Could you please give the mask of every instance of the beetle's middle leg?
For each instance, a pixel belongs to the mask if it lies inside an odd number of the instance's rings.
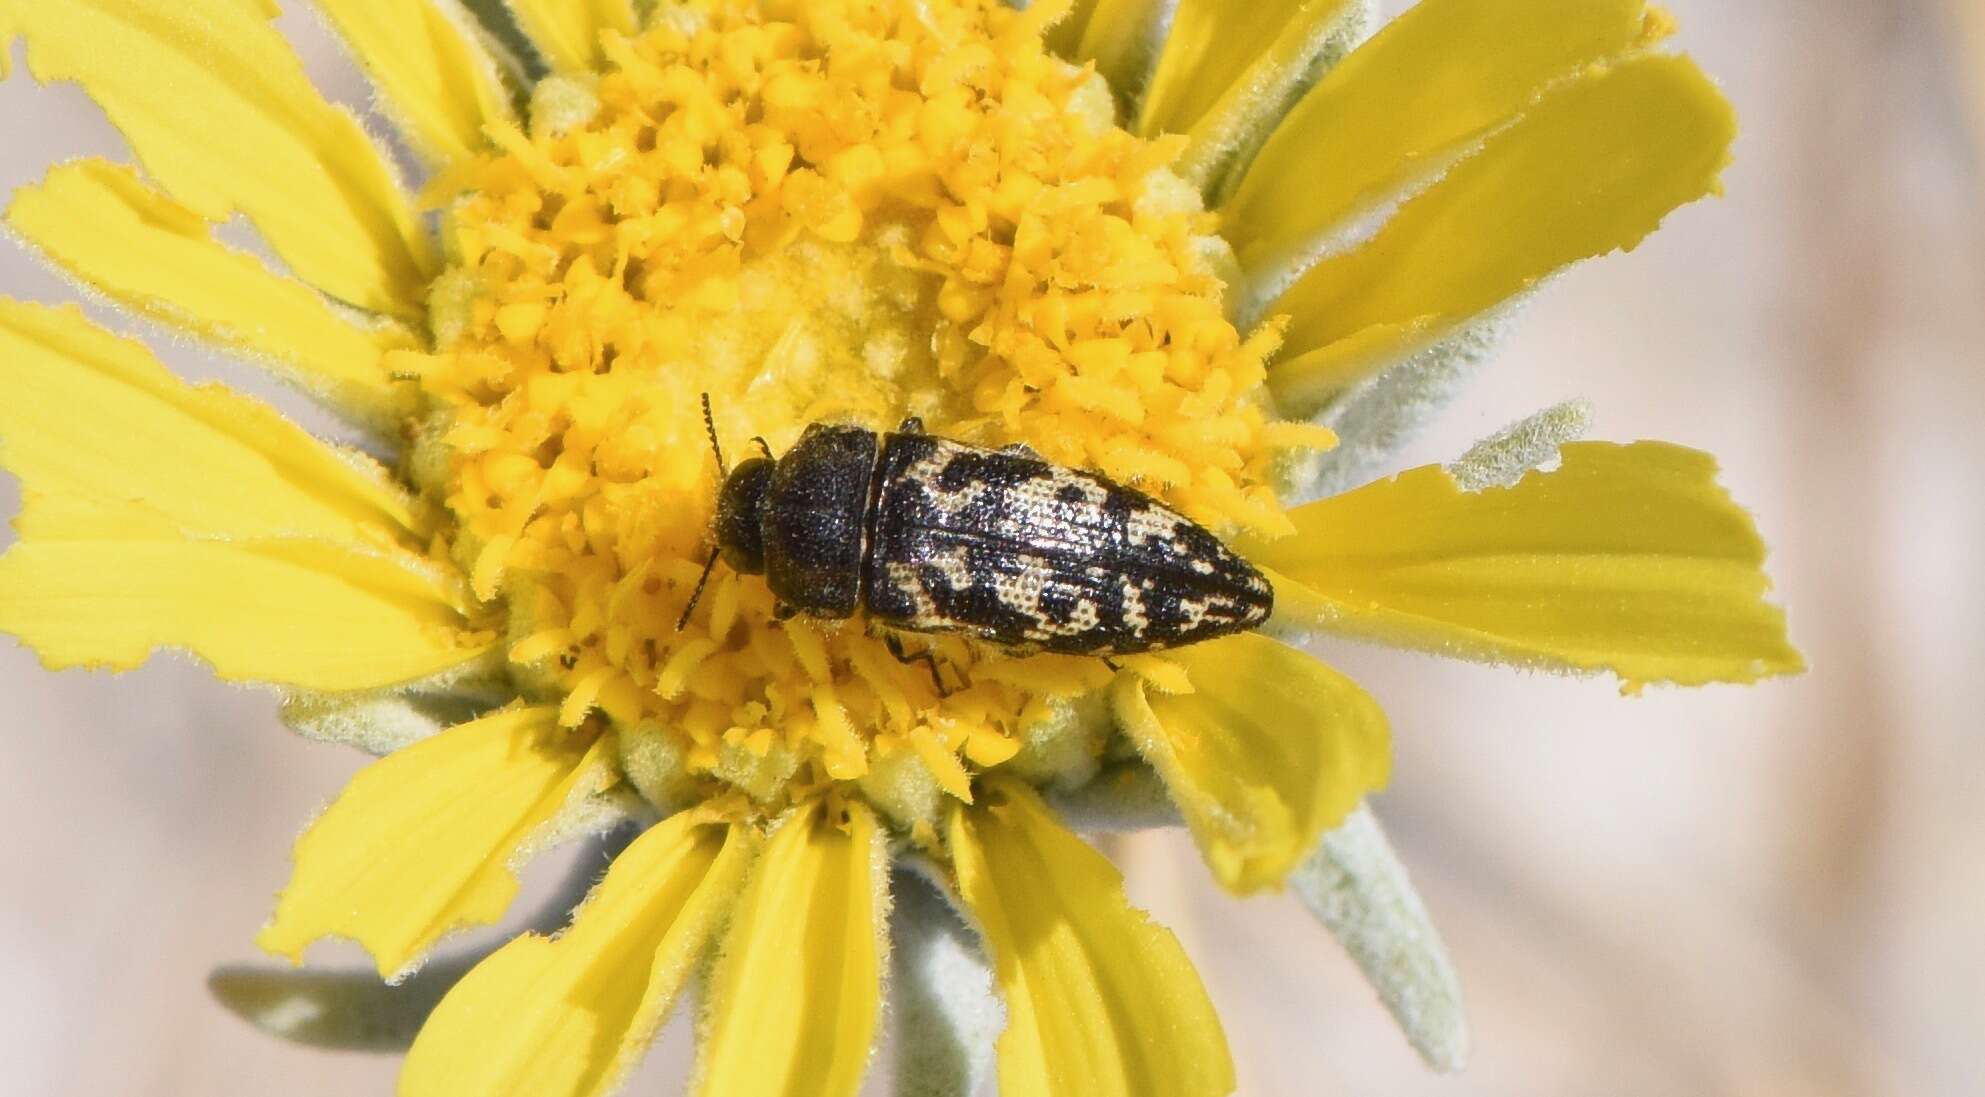
[[[899,636],[893,633],[883,633],[882,638],[886,648],[897,661],[906,665],[913,663],[923,663],[929,671],[940,698],[948,698],[953,691],[945,684],[942,676],[940,664],[934,652],[928,648],[912,653],[906,650]]]

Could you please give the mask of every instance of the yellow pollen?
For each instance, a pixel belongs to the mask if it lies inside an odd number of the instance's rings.
[[[969,800],[978,772],[1025,763],[1031,728],[1109,679],[1101,660],[1047,656],[1021,660],[958,637],[907,637],[911,651],[932,650],[946,682],[893,657],[866,621],[776,620],[765,580],[718,568],[686,628],[676,627],[707,554],[718,471],[704,432],[698,396],[709,392],[727,457],[787,448],[814,421],[858,422],[885,431],[913,413],[934,433],[985,446],[1024,442],[1052,461],[1090,468],[1153,493],[1215,530],[1279,534],[1287,525],[1269,480],[1289,450],[1329,445],[1327,431],[1276,421],[1262,382],[1279,327],[1243,336],[1225,317],[1216,221],[1167,167],[1180,144],[1139,140],[1115,126],[1099,78],[1044,51],[1041,35],[1057,4],[1013,11],[996,0],[765,0],[704,5],[631,37],[609,36],[598,82],[557,90],[530,131],[493,132],[494,151],[435,191],[453,264],[431,294],[434,353],[402,356],[394,367],[420,381],[432,418],[412,467],[460,523],[453,549],[479,597],[507,607],[512,673],[527,689],[558,701],[566,724],[604,717],[624,739],[667,739],[623,754],[683,759],[683,780],[737,788],[770,813],[800,795],[852,783],[886,809],[938,793]]]

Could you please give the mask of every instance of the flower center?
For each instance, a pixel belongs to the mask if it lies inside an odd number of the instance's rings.
[[[1268,479],[1289,448],[1327,444],[1321,431],[1274,421],[1262,380],[1277,328],[1244,339],[1225,316],[1215,221],[1165,165],[1180,150],[1118,130],[1102,82],[1044,51],[1041,37],[1052,3],[1014,12],[995,0],[762,2],[667,11],[640,37],[613,40],[597,84],[550,80],[535,93],[533,132],[496,134],[499,150],[442,183],[461,192],[446,214],[453,266],[432,294],[437,355],[420,380],[435,414],[415,474],[459,519],[455,551],[480,597],[507,606],[513,671],[526,689],[562,698],[568,724],[600,712],[619,734],[628,773],[646,796],[667,805],[734,787],[771,812],[802,794],[847,783],[903,821],[930,819],[944,794],[970,799],[974,774],[1001,765],[1038,779],[1093,765],[1102,742],[1083,702],[1110,674],[1099,659],[1008,656],[962,637],[909,637],[900,645],[935,661],[901,662],[867,621],[778,620],[764,579],[718,568],[687,624],[677,627],[707,557],[718,474],[699,404],[707,392],[727,458],[787,449],[812,421],[854,422],[885,431],[913,413],[934,433],[981,445],[1028,444],[1045,457],[1138,485],[1213,528],[1277,532],[1285,522]]]

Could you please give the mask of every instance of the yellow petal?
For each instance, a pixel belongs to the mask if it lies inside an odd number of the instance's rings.
[[[333,936],[353,939],[373,956],[382,977],[401,973],[449,930],[498,922],[520,888],[510,863],[526,840],[566,804],[576,790],[602,785],[611,766],[612,744],[577,739],[556,727],[555,710],[539,706],[512,708],[448,730],[397,751],[361,770],[334,804],[298,840],[292,853],[295,870],[270,923],[256,939],[261,948],[298,962],[311,942]]]
[[[83,666],[121,670],[137,667],[156,649],[182,649],[204,658],[222,678],[332,691],[375,689],[425,678],[478,659],[489,651],[489,638],[463,632],[463,621],[442,585],[399,560],[302,540],[240,541],[188,540],[163,517],[136,504],[84,504],[30,495],[17,525],[22,538],[0,558],[0,628],[35,649],[49,669]]]
[[[1074,0],[1066,14],[1050,28],[1046,39],[1051,50],[1077,63],[1093,62],[1120,101],[1130,101],[1138,97],[1161,43],[1168,4],[1165,0]]]
[[[1305,653],[1261,635],[1248,634],[1192,646],[1170,653],[1190,674],[1197,688],[1190,694],[1149,694],[1135,675],[1120,675],[1112,696],[1120,726],[1164,778],[1217,880],[1239,894],[1276,886],[1313,850],[1324,831],[1338,824],[1368,794],[1383,786],[1389,774],[1390,731],[1381,708],[1357,684]]]
[[[665,1020],[734,900],[755,844],[747,829],[713,826],[693,811],[680,813],[645,833],[617,857],[565,932],[552,940],[531,934],[515,939],[477,966],[451,990],[422,1028],[402,1069],[400,1097],[589,1097],[609,1092],[631,1069]]]
[[[424,532],[409,503],[377,472],[322,445],[263,406],[217,387],[193,388],[168,374],[141,345],[111,336],[83,320],[79,311],[0,301],[0,461],[21,476],[30,505],[20,524],[22,539],[0,562],[0,627],[35,647],[49,666],[136,667],[156,647],[184,648],[208,660],[223,677],[329,689],[373,688],[424,677],[479,657],[488,641],[465,636],[455,584],[414,555]]]
[[[420,314],[424,283],[432,272],[432,252],[411,209],[373,145],[350,114],[326,102],[312,86],[291,49],[269,23],[279,12],[270,0],[2,0],[0,10],[26,40],[29,71],[41,82],[75,80],[101,105],[155,179],[172,195],[210,221],[222,221],[238,210],[250,218],[280,257],[304,280],[358,307],[412,317]]]
[[[1645,0],[1423,0],[1402,13],[1334,69],[1288,113],[1254,161],[1223,217],[1224,232],[1250,268],[1296,248],[1351,215],[1359,204],[1438,167],[1442,159],[1512,119],[1550,86],[1589,64],[1616,56],[1640,41],[1647,16]]]
[[[1561,468],[1530,474],[1514,486],[1467,493],[1439,466],[1423,467],[1289,512],[1298,532],[1277,542],[1243,544],[1242,551],[1275,573],[1279,616],[1346,634],[1457,657],[1584,672],[1612,671],[1629,682],[1747,682],[1804,668],[1787,639],[1783,611],[1763,600],[1770,585],[1761,568],[1766,551],[1750,519],[1715,482],[1716,463],[1706,454],[1662,442],[1633,444],[1577,443],[1563,447]]]
[[[829,814],[816,803],[793,813],[771,836],[734,913],[710,992],[709,1025],[695,1092],[704,1097],[853,1097],[866,1069],[879,1015],[886,898],[887,852],[873,814],[857,801]]]
[[[1714,191],[1736,131],[1730,106],[1694,64],[1684,58],[1644,54],[1585,76],[1554,93],[1398,212],[1370,242],[1312,268],[1270,307],[1293,318],[1270,384],[1289,407],[1308,407],[1370,371],[1424,346],[1575,261],[1636,246],[1671,210]]]
[[[1182,176],[1205,187],[1234,156],[1259,142],[1260,136],[1280,118],[1289,99],[1357,6],[1348,0],[1180,0],[1161,58],[1141,106],[1137,129],[1146,136],[1164,132],[1187,133],[1193,140],[1177,168]]]
[[[515,120],[495,65],[476,40],[444,9],[443,0],[317,0],[382,93],[411,144],[434,166],[443,167],[466,160],[485,144],[481,129],[487,122]]]
[[[982,930],[1007,1013],[1007,1025],[997,1045],[999,1092],[1007,1097],[1215,1097],[1233,1092],[1235,1081],[1223,1030],[1195,971],[1174,936],[1128,904],[1117,869],[1055,820],[1035,792],[1018,782],[998,781],[981,791],[980,806],[958,809],[949,826],[949,843],[961,895]]]
[[[141,344],[111,335],[91,323],[73,306],[55,308],[0,299],[0,463],[21,477],[27,491],[81,502],[142,503],[190,533],[226,537],[314,537],[342,543],[419,544],[425,535],[408,501],[363,459],[337,453],[263,405],[218,386],[193,387],[173,376]]]
[[[631,0],[506,0],[521,27],[556,72],[580,72],[601,68],[605,59],[600,43],[602,33],[609,30],[625,34],[633,33],[638,24]]]
[[[396,431],[410,410],[411,388],[392,384],[380,361],[386,350],[413,347],[412,335],[397,326],[360,327],[337,313],[317,292],[216,241],[206,220],[139,180],[132,170],[100,160],[81,160],[53,168],[42,184],[17,190],[6,223],[76,277],[126,307],[237,350],[267,364],[355,420],[383,434]]]

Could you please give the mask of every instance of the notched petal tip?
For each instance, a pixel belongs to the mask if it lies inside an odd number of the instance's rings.
[[[36,1],[11,3],[6,19],[28,43],[29,69],[40,82],[75,81],[97,102],[129,141],[150,175],[178,200],[216,222],[239,210],[252,220],[273,249],[303,279],[355,307],[411,319],[420,316],[420,289],[434,273],[434,252],[390,165],[353,115],[323,99],[274,23],[275,4],[165,2],[161,0],[122,0],[118,3],[48,3]]]
[[[1803,659],[1788,641],[1784,610],[1766,600],[1765,547],[1752,519],[1717,482],[1715,461],[1701,452],[1665,443],[1576,443],[1563,446],[1558,468],[1531,472],[1510,486],[1468,491],[1442,466],[1425,466],[1289,512],[1300,535],[1268,543],[1243,542],[1241,548],[1276,581],[1281,621],[1452,657],[1581,674],[1608,672],[1633,683],[1746,683],[1803,669]]]
[[[608,769],[612,747],[603,739],[587,745],[552,728],[552,710],[542,706],[513,708],[452,729],[387,756],[359,773],[340,797],[296,842],[294,875],[277,903],[275,915],[256,940],[266,951],[295,960],[316,940],[334,936],[355,939],[373,955],[382,977],[396,977],[409,970],[433,944],[455,929],[499,922],[520,887],[512,863],[576,800],[599,787],[600,775]]]
[[[267,965],[224,965],[209,973],[208,990],[225,1008],[269,1034],[304,1045],[333,1050],[400,1052],[406,1050],[433,1009],[461,978],[501,946],[499,941],[434,959],[398,983],[387,984],[371,969],[314,972]],[[601,865],[612,860],[634,835],[629,828],[592,843],[576,856],[562,883],[522,925],[527,932],[549,934],[562,927],[598,877]]]
[[[396,384],[381,365],[384,355],[413,346],[411,331],[384,318],[363,323],[303,282],[270,269],[261,259],[219,242],[213,223],[141,178],[134,168],[88,157],[52,167],[41,182],[17,189],[6,209],[6,225],[80,287],[185,334],[241,354],[312,395],[338,415],[369,433],[384,448],[396,448],[414,398],[410,387]]]

